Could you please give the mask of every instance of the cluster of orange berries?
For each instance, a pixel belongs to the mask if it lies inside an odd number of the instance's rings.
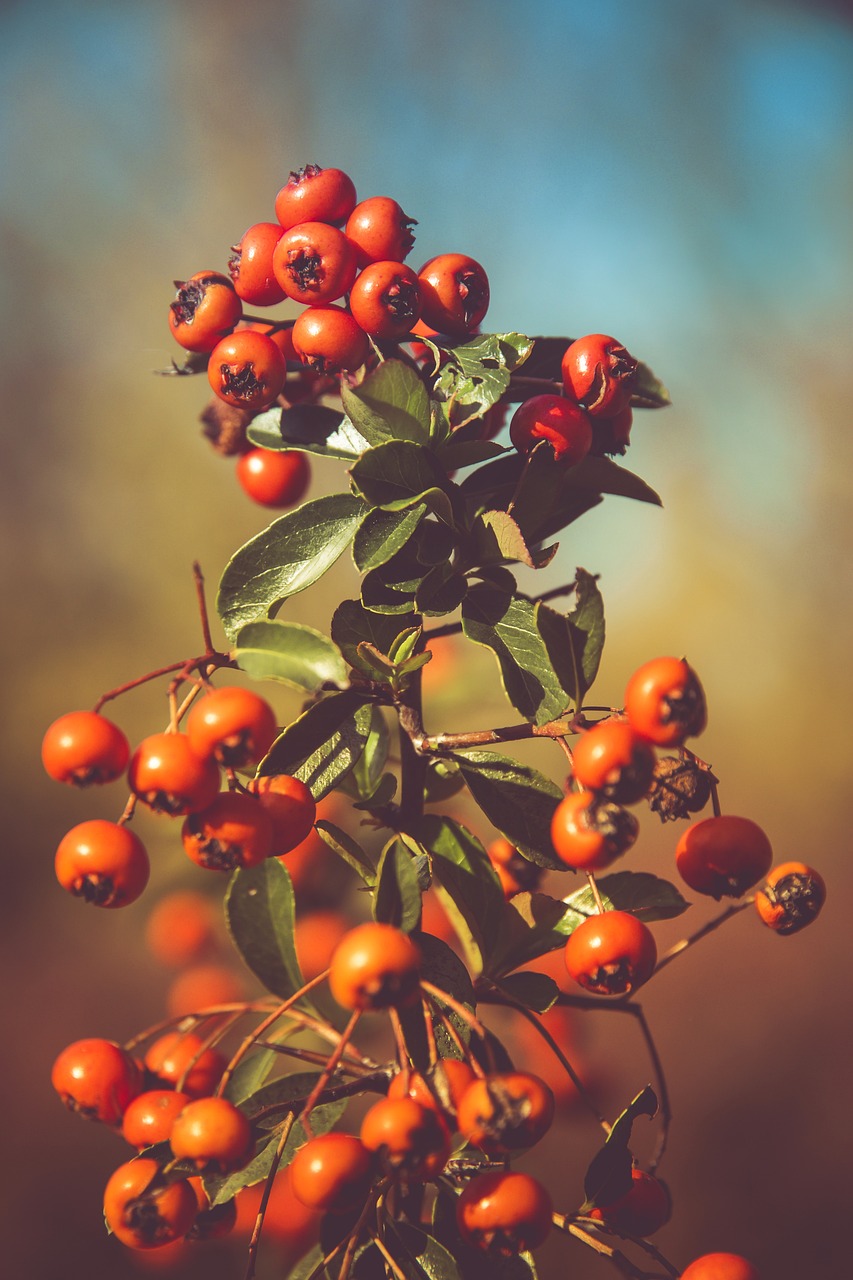
[[[156,813],[183,818],[182,841],[186,853],[199,867],[223,872],[257,865],[268,857],[283,855],[300,844],[312,830],[317,808],[309,788],[298,779],[283,774],[254,779],[243,788],[235,771],[254,768],[265,756],[279,731],[271,704],[252,691],[236,686],[223,686],[209,692],[190,709],[184,731],[158,733],[145,738],[132,754],[124,731],[97,711],[81,711],[64,714],[47,729],[42,746],[43,765],[52,779],[82,787],[114,781],[126,775],[132,796]],[[60,841],[54,862],[58,881],[70,892],[100,907],[116,908],[134,902],[142,893],[149,879],[149,859],[143,844],[124,822],[93,819],[74,826]],[[222,769],[227,772],[231,790],[220,791]]]

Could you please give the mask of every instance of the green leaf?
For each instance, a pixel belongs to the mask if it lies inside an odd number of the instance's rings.
[[[567,470],[566,466],[556,460],[553,449],[546,440],[536,445],[528,455],[519,475],[508,510],[528,541],[535,542],[542,536],[541,531],[558,498],[564,483]]]
[[[426,520],[419,527],[413,545],[418,561],[427,566],[444,565],[451,557],[456,546],[456,540],[452,531],[446,525],[433,520]]]
[[[454,571],[449,564],[435,566],[429,571],[417,588],[415,596],[415,607],[420,614],[433,617],[443,616],[454,611],[464,600],[467,589],[467,580],[464,574]]]
[[[635,373],[632,386],[631,404],[636,407],[651,408],[658,408],[665,407],[671,404],[671,399],[668,391],[645,363],[640,362]]]
[[[356,841],[340,828],[325,820],[318,820],[315,824],[315,829],[323,841],[340,857],[352,867],[369,888],[373,888],[376,882],[376,870],[369,856]]]
[[[407,441],[391,441],[370,449],[362,455],[349,471],[355,489],[369,505],[390,510],[401,510],[424,502],[447,523],[453,523],[452,508],[446,490],[449,483],[445,471],[429,449]]]
[[[579,567],[576,571],[577,606],[570,614],[564,615],[541,603],[536,608],[536,625],[551,664],[564,688],[570,692],[578,711],[597,674],[604,643],[605,629],[603,601],[594,578]]]
[[[640,1116],[654,1117],[658,1110],[658,1100],[654,1090],[647,1085],[632,1101],[616,1120],[603,1146],[590,1163],[584,1179],[585,1202],[581,1209],[581,1213],[588,1213],[593,1207],[610,1205],[630,1191],[632,1184],[631,1174],[633,1163],[629,1146],[634,1120]]]
[[[348,664],[369,676],[372,670],[363,663],[358,652],[358,645],[364,641],[371,643],[382,653],[388,655],[399,634],[412,629],[415,618],[413,609],[410,619],[386,617],[364,607],[360,601],[346,600],[339,605],[332,618],[331,627],[332,639],[338,646]]]
[[[370,728],[363,752],[354,766],[347,783],[352,785],[358,799],[370,799],[374,794],[382,776],[388,758],[389,746],[389,730],[384,716],[379,708],[374,706],[371,711]]]
[[[360,758],[370,732],[372,707],[364,703],[362,697],[350,690],[339,694],[333,694],[311,707],[285,730],[259,767],[259,775],[284,773],[297,777],[309,787],[315,799],[319,800],[334,788]]]
[[[321,456],[350,461],[356,459],[370,444],[340,411],[318,405],[302,404],[284,410],[273,408],[255,417],[247,429],[248,440],[256,446],[273,450],[295,449]]]
[[[553,1006],[560,992],[556,982],[547,975],[533,972],[518,972],[501,977],[499,987],[517,1001],[533,1011],[542,1014]]]
[[[278,1061],[278,1056],[273,1050],[256,1050],[242,1059],[229,1079],[223,1095],[236,1106],[240,1106],[248,1101],[262,1086]]]
[[[405,1276],[417,1280],[461,1280],[461,1276],[453,1256],[433,1235],[402,1219],[396,1221],[389,1219],[386,1225],[386,1242],[396,1262],[403,1267]]]
[[[616,908],[630,913],[647,922],[676,918],[691,906],[673,884],[650,873],[622,871],[598,879],[599,889]]]
[[[290,877],[284,866],[275,858],[269,858],[258,866],[238,869],[231,877],[225,899],[226,920],[230,936],[247,966],[272,994],[285,999],[301,988],[303,981],[293,943],[294,919],[294,897]]]
[[[448,472],[489,461],[506,453],[506,449],[493,440],[482,440],[478,439],[458,440],[454,438],[455,432],[437,451],[437,456]]]
[[[430,815],[420,821],[417,830],[418,839],[431,855],[433,875],[445,892],[440,895],[454,925],[461,924],[460,939],[466,946],[466,962],[476,975],[482,971],[498,938],[505,902],[499,880],[483,846],[465,827],[449,818]]]
[[[237,635],[234,655],[239,667],[256,680],[271,679],[314,694],[327,684],[346,686],[348,682],[348,668],[338,647],[321,633],[303,624],[266,620],[251,623],[241,628]]]
[[[217,607],[226,634],[233,640],[245,624],[267,617],[286,599],[316,582],[337,559],[351,542],[364,510],[363,504],[351,494],[338,494],[319,498],[281,516],[237,551],[226,567],[220,584]]]
[[[464,964],[449,946],[431,934],[417,931],[411,935],[421,954],[421,977],[446,992],[473,1013],[475,1005],[475,995],[470,976]],[[422,1007],[418,1005],[411,1009],[400,1011],[407,1046],[416,1069],[423,1072],[430,1067],[429,1051],[425,1034]],[[433,1022],[439,1057],[459,1057],[457,1047],[435,1014]],[[441,1006],[463,1044],[467,1044],[470,1038],[470,1028],[467,1022],[447,1006]]]
[[[505,692],[513,705],[525,718],[539,725],[555,720],[567,712],[573,700],[574,685],[562,682],[555,670],[537,624],[537,606],[522,597],[509,595],[483,583],[471,588],[462,606],[462,627],[467,638],[491,650],[498,660]]]
[[[356,532],[353,544],[353,559],[360,572],[365,573],[386,563],[405,547],[426,513],[427,507],[423,503],[411,508],[399,511],[386,511],[380,508],[373,508],[366,513]]]
[[[421,379],[408,365],[398,360],[390,359],[383,362],[356,387],[352,388],[343,383],[341,389],[342,403],[351,420],[370,445],[377,445],[390,440],[408,441],[426,444],[429,437],[430,411],[429,397]]]
[[[556,545],[543,551],[531,551],[516,520],[507,512],[501,510],[485,511],[476,517],[472,527],[472,532],[475,543],[474,554],[479,565],[507,562],[518,562],[535,569],[541,568],[548,564],[557,550]]]
[[[396,559],[366,575],[362,582],[361,593],[362,603],[369,611],[384,615],[409,615],[415,608],[415,592],[426,573],[422,566],[413,565],[411,559]],[[360,654],[371,675],[375,675],[375,668],[364,655]],[[414,571],[420,571],[420,576],[413,578],[409,576]]]
[[[583,912],[573,905],[542,893],[522,893],[515,895],[506,905],[500,937],[490,961],[490,971],[493,976],[503,974],[564,945],[574,927],[598,909],[590,891],[586,887],[578,894],[589,894],[589,909]]]
[[[525,336],[517,333],[479,335],[463,345],[451,349],[436,381],[436,390],[448,400],[452,398],[457,404],[476,405],[486,408],[497,402],[509,386],[511,373],[523,364],[533,349],[533,342]]]
[[[395,837],[385,847],[380,858],[373,909],[374,918],[380,922],[393,925],[407,933],[419,928],[421,913],[421,895],[417,874],[410,851],[401,838]]]
[[[565,870],[564,866],[553,853],[550,836],[550,826],[553,813],[563,794],[557,786],[538,771],[492,752],[471,751],[454,756],[471,794],[490,822],[514,845],[533,862],[548,869]]]

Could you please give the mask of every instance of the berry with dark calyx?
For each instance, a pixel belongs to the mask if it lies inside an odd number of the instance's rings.
[[[703,1255],[691,1262],[681,1274],[681,1280],[762,1280],[756,1267],[742,1256],[726,1252]]]
[[[302,500],[310,484],[311,470],[307,454],[296,450],[271,450],[259,447],[244,453],[238,458],[236,469],[238,481],[247,496],[260,505],[271,508],[282,509],[294,506]]]
[[[515,448],[522,453],[529,453],[541,440],[547,440],[553,448],[556,461],[568,466],[576,465],[588,454],[592,441],[592,427],[585,411],[564,396],[541,394],[524,401],[515,412],[510,422],[510,438]]]
[[[706,726],[707,716],[704,692],[695,672],[683,658],[664,657],[651,660],[637,669],[630,678],[625,695],[625,713],[631,726],[637,734],[655,745],[669,748],[683,745],[686,738],[699,735]]]
[[[602,797],[620,804],[632,804],[647,795],[654,769],[655,756],[651,746],[637,735],[625,719],[610,718],[602,721],[583,733],[573,749],[572,775],[582,788],[598,792]]]
[[[416,242],[410,228],[418,222],[407,216],[397,201],[387,196],[376,196],[358,203],[347,220],[344,234],[356,246],[360,265],[387,260],[402,263]]]
[[[490,299],[489,281],[485,271],[481,265],[467,255],[456,253],[446,253],[429,260],[418,274],[422,298],[422,320],[438,332],[458,336],[472,333],[485,317]]]
[[[610,417],[628,407],[638,363],[616,339],[604,334],[589,334],[570,344],[563,356],[561,366],[565,392],[592,415]]]
[[[205,808],[212,803],[219,791],[220,781],[219,767],[211,757],[201,757],[194,752],[185,733],[163,733],[152,735],[142,741],[132,756],[128,772],[129,787],[140,800],[155,812],[173,816],[182,816]]]
[[[543,874],[542,868],[526,859],[506,838],[500,837],[489,845],[487,852],[490,860],[500,881],[504,896],[508,899],[521,892],[533,892],[538,888]]]
[[[612,910],[588,917],[569,936],[564,953],[566,967],[571,977],[587,990],[596,994],[619,996],[635,991],[651,977],[657,962],[657,951],[654,938],[647,926],[628,912]]]
[[[589,791],[577,791],[568,793],[557,807],[552,818],[551,831],[552,844],[557,855],[566,865],[576,870],[595,871],[604,869],[634,845],[639,832],[639,822],[627,809],[601,799],[597,792]]]
[[[298,1150],[290,1165],[292,1190],[297,1199],[304,1205],[312,1209],[335,1213],[347,1212],[362,1203],[369,1189],[372,1164],[371,1155],[358,1137],[340,1132],[331,1132],[312,1139]]]
[[[232,407],[258,412],[271,406],[283,389],[286,376],[286,361],[275,342],[265,334],[253,329],[241,329],[221,340],[212,351],[208,365],[208,380],[215,394]]]
[[[364,364],[370,352],[369,339],[352,315],[340,306],[310,306],[297,317],[293,327],[294,346],[302,362],[321,374],[336,371],[353,372]]]
[[[422,1105],[411,1097],[394,1098],[386,1097],[373,1105],[365,1115],[360,1132],[361,1140],[367,1149],[376,1155],[381,1167],[387,1172],[413,1181],[426,1182],[436,1177],[444,1168],[450,1153],[450,1136],[448,1128],[435,1106]]]
[[[547,1190],[535,1179],[526,1174],[506,1171],[490,1171],[473,1177],[457,1200],[457,1225],[464,1240],[471,1245],[498,1256],[509,1257],[537,1248],[548,1236],[552,1223],[553,1206]]]
[[[536,1075],[520,1072],[492,1073],[473,1081],[460,1100],[457,1113],[457,1128],[466,1138],[488,1154],[495,1156],[527,1148],[538,1142],[550,1129],[554,1114],[554,1096],[547,1084]]]
[[[52,723],[44,735],[41,751],[44,768],[50,777],[58,781],[81,787],[113,781],[120,777],[127,767],[130,751],[128,741],[122,730],[101,714],[89,711],[69,712]]]
[[[283,774],[272,774],[259,776],[251,781],[250,788],[268,814],[273,824],[273,856],[281,856],[293,850],[305,840],[312,831],[317,811],[316,803],[310,789],[300,779]]]
[[[182,827],[182,840],[186,853],[197,865],[211,871],[231,871],[239,867],[257,866],[273,853],[273,823],[268,813],[254,796],[239,792],[220,792],[208,807],[187,816]]]
[[[74,1042],[63,1049],[54,1062],[51,1075],[52,1085],[67,1108],[84,1117],[112,1126],[119,1125],[127,1108],[143,1088],[143,1074],[136,1060],[118,1044],[103,1039],[91,1038]]]
[[[143,1157],[121,1165],[110,1178],[104,1191],[104,1215],[109,1229],[124,1244],[135,1249],[152,1249],[164,1246],[184,1236],[191,1227],[197,1211],[196,1195],[186,1179],[167,1183],[160,1176],[160,1167],[155,1160]]]
[[[192,1242],[205,1241],[223,1238],[233,1231],[237,1222],[237,1206],[235,1197],[215,1205],[211,1204],[205,1191],[202,1179],[196,1175],[187,1179],[196,1197],[197,1205],[197,1215],[185,1238]]]
[[[228,264],[229,273],[236,292],[242,300],[252,305],[269,306],[284,301],[285,292],[275,277],[273,266],[273,253],[284,231],[279,223],[262,222],[248,228],[237,245],[231,247],[233,255]]]
[[[708,768],[703,768],[689,755],[683,756],[662,756],[657,759],[648,796],[649,806],[664,822],[686,818],[691,814],[701,811],[708,802],[711,792],[711,776]]]
[[[349,303],[351,314],[363,331],[376,340],[399,340],[409,333],[419,317],[421,308],[419,279],[410,267],[395,261],[379,260],[365,267],[350,290]]]
[[[124,1113],[122,1124],[122,1135],[127,1142],[140,1150],[168,1140],[175,1120],[183,1109],[191,1100],[190,1095],[173,1089],[152,1089],[140,1094],[132,1100]]]
[[[269,703],[251,690],[236,686],[221,686],[209,692],[195,703],[187,717],[185,731],[193,750],[201,757],[213,756],[220,765],[236,769],[257,765],[267,753],[278,733],[276,715]]]
[[[629,1191],[618,1200],[606,1205],[599,1205],[591,1210],[589,1216],[614,1228],[619,1232],[635,1238],[644,1238],[656,1233],[671,1217],[671,1200],[665,1184],[652,1175],[635,1168],[632,1172],[632,1185]]]
[[[211,1096],[219,1081],[227,1064],[223,1055],[213,1048],[204,1048],[204,1041],[195,1033],[168,1032],[152,1043],[145,1055],[145,1067],[156,1079],[174,1087],[194,1098]]]
[[[826,887],[822,876],[812,868],[803,863],[794,861],[781,864],[771,870],[756,893],[755,902],[756,909],[763,923],[776,933],[785,936],[798,932],[813,922],[821,911],[826,899]]]
[[[322,168],[314,164],[309,164],[298,170],[290,172],[288,180],[278,193],[275,203],[276,217],[285,231],[301,222],[318,221],[337,225],[345,222],[356,206],[356,192],[354,184],[347,174],[336,168]]]
[[[416,945],[406,933],[388,924],[368,922],[352,930],[337,947],[332,957],[329,980],[331,993],[335,1000],[346,1009],[372,1011],[393,1007],[406,1008],[417,1002],[419,995],[420,953]]]
[[[444,1114],[455,1116],[462,1096],[476,1078],[471,1067],[462,1059],[440,1058],[435,1065],[425,1076],[413,1070],[403,1069],[392,1078],[388,1091],[388,1098],[411,1097],[422,1106],[430,1106]]]
[[[243,1112],[225,1097],[204,1097],[189,1102],[174,1121],[169,1140],[175,1159],[192,1162],[198,1170],[222,1174],[239,1170],[247,1164],[253,1151],[254,1143],[251,1127]]]
[[[273,267],[277,281],[288,297],[303,304],[317,306],[337,300],[349,291],[356,277],[358,266],[357,252],[344,233],[323,222],[307,222],[298,224],[282,234],[273,256]]]
[[[169,320],[172,334],[181,346],[192,352],[203,353],[212,351],[219,341],[233,330],[242,315],[242,303],[231,280],[226,276],[213,271],[203,271],[194,274],[187,282],[175,282],[178,291],[175,300],[171,303]]]
[[[140,897],[148,882],[150,870],[149,859],[144,846],[137,836],[125,826],[99,819],[93,819],[75,826],[61,840],[55,855],[55,869],[58,881],[69,892],[96,906],[107,908],[117,908],[130,904]]]
[[[724,896],[738,898],[767,874],[772,864],[772,847],[764,831],[751,819],[722,814],[696,822],[684,831],[676,847],[676,863],[679,874],[693,891],[719,899]]]

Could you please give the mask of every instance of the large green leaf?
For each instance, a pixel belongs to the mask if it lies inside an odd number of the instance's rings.
[[[273,408],[253,419],[248,428],[247,435],[251,443],[259,447],[275,450],[293,449],[351,462],[369,447],[369,443],[340,411],[317,405],[303,404],[284,410]]]
[[[452,612],[461,605],[467,591],[467,580],[464,574],[455,571],[450,564],[439,564],[429,571],[418,586],[415,595],[415,606],[419,614],[432,617],[440,617]]]
[[[373,888],[376,880],[376,871],[372,860],[359,844],[347,833],[335,825],[325,820],[319,820],[314,824],[317,833],[325,843],[355,871],[369,888]]]
[[[293,937],[295,915],[293,890],[289,874],[277,858],[269,858],[258,866],[238,869],[231,877],[225,899],[226,920],[231,938],[248,967],[271,993],[285,999],[301,988],[303,981],[295,951]]]
[[[258,771],[261,775],[282,773],[297,777],[307,785],[317,801],[326,795],[349,771],[360,758],[371,730],[372,707],[355,691],[349,690],[339,694],[333,694],[312,706],[290,725],[276,741],[267,757],[262,761]]]
[[[505,904],[500,882],[484,848],[468,829],[449,818],[429,814],[417,827],[417,839],[431,855],[434,880],[445,890],[442,899],[454,924],[461,924],[459,936],[465,946],[467,963],[475,974],[482,971],[498,938]]]
[[[483,512],[476,517],[471,528],[474,541],[474,553],[477,565],[498,564],[504,562],[518,562],[535,569],[543,567],[549,563],[557,549],[556,545],[540,551],[533,551],[527,543],[520,527],[513,515],[500,509]]]
[[[358,647],[363,641],[371,644],[383,654],[389,655],[395,641],[402,632],[411,630],[415,622],[415,616],[413,610],[408,618],[384,616],[366,608],[360,601],[346,600],[339,605],[331,620],[331,635],[349,664],[369,676],[373,676],[373,670],[360,656]]]
[[[617,909],[628,912],[647,922],[676,918],[688,909],[690,905],[673,883],[647,872],[619,871],[598,879],[599,889],[613,905]]]
[[[345,789],[358,800],[368,800],[374,795],[382,777],[389,753],[389,733],[388,726],[380,708],[374,706],[371,713],[370,730],[362,753],[346,780]]]
[[[580,568],[576,570],[576,589],[577,601],[575,609],[566,616],[540,602],[536,611],[536,625],[551,664],[564,688],[570,692],[578,710],[598,671],[605,638],[605,626],[603,601],[594,577]]]
[[[343,406],[352,422],[371,446],[390,440],[409,441],[426,444],[429,438],[430,410],[429,398],[423,382],[411,367],[399,360],[390,359],[383,362],[356,387],[352,388],[343,383],[341,389]]]
[[[226,634],[233,640],[245,624],[267,617],[286,599],[316,582],[337,559],[351,542],[364,510],[361,500],[349,494],[337,494],[315,499],[280,517],[238,550],[226,567],[220,584],[217,607]]]
[[[452,1253],[430,1233],[404,1220],[388,1220],[386,1231],[386,1243],[390,1248],[390,1252],[408,1280],[459,1280],[463,1280]]]
[[[371,506],[392,510],[406,509],[423,502],[437,515],[448,523],[452,523],[452,508],[447,492],[449,484],[446,473],[430,450],[420,445],[405,441],[390,441],[366,451],[350,469],[350,475],[356,491]]]
[[[320,632],[302,624],[264,619],[241,628],[237,636],[234,656],[240,668],[256,680],[275,680],[314,694],[326,684],[345,686],[348,681],[348,668],[338,647]]]
[[[372,508],[365,515],[356,532],[353,544],[353,558],[357,567],[362,574],[385,564],[406,546],[428,509],[424,503],[399,511],[386,511],[381,508]]]
[[[560,788],[535,769],[492,752],[470,751],[454,756],[471,794],[490,822],[517,848],[532,861],[546,868],[561,870],[564,866],[553,853],[550,836],[551,818],[563,794]]]
[[[401,837],[395,837],[385,846],[379,863],[373,908],[374,918],[378,921],[392,925],[406,932],[419,928],[421,913],[421,893],[411,852]]]
[[[557,501],[563,485],[567,469],[564,463],[558,462],[550,443],[542,440],[529,454],[520,473],[508,507],[508,514],[512,516],[529,542],[536,542],[541,536],[541,531]]]

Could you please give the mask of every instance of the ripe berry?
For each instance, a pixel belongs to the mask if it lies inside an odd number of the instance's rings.
[[[624,853],[635,843],[639,830],[638,820],[623,807],[601,800],[597,793],[590,791],[578,791],[567,794],[554,811],[551,826],[551,838],[556,855],[568,866],[577,870],[596,871],[604,869]]]
[[[448,253],[433,258],[424,265],[419,273],[422,299],[422,320],[440,333],[460,336],[472,333],[484,318],[490,301],[489,281],[483,267],[473,259],[464,254]]]
[[[648,791],[655,765],[655,755],[650,745],[639,737],[625,720],[609,719],[601,722],[583,733],[574,748],[572,769],[575,780],[584,788],[597,792],[603,797],[620,804],[630,804],[642,798]]]
[[[297,317],[292,330],[295,348],[302,362],[320,373],[343,371],[351,372],[361,367],[368,357],[370,346],[367,336],[350,313],[339,306],[310,306]]]
[[[798,932],[814,921],[824,904],[826,897],[826,887],[823,879],[817,871],[800,862],[787,862],[772,869],[756,894],[755,906],[763,923],[782,936]]]
[[[283,774],[261,776],[253,780],[250,787],[271,820],[273,827],[273,852],[276,857],[288,853],[304,841],[311,833],[316,816],[317,807],[310,789],[299,779]]]
[[[371,1170],[371,1155],[360,1140],[352,1135],[340,1132],[332,1132],[312,1139],[298,1150],[290,1166],[293,1193],[302,1204],[312,1209],[337,1213],[345,1212],[362,1204],[369,1186]]]
[[[418,222],[405,214],[399,203],[387,196],[376,196],[361,202],[355,207],[346,222],[345,235],[357,247],[360,266],[385,260],[391,260],[401,264],[414,245],[415,239],[410,228]]]
[[[696,674],[684,659],[666,657],[651,660],[636,670],[628,683],[625,696],[625,712],[631,726],[640,737],[659,746],[672,747],[681,746],[687,738],[698,735],[705,728],[707,720],[704,692]]]
[[[58,846],[55,857],[55,869],[58,881],[66,890],[94,905],[107,908],[117,908],[135,901],[143,892],[149,879],[150,865],[145,848],[137,836],[125,826],[97,818],[78,824],[65,835]]]
[[[676,847],[676,864],[680,875],[693,891],[719,899],[724,896],[738,898],[768,873],[772,863],[772,850],[768,837],[758,825],[750,819],[728,815],[706,818],[691,825],[682,835]]]
[[[589,334],[571,343],[564,354],[561,367],[564,386],[567,395],[576,401],[591,415],[611,417],[628,406],[634,377],[638,363],[615,338],[600,334]]]
[[[269,306],[283,301],[285,294],[275,277],[273,266],[273,253],[283,232],[281,224],[263,222],[251,226],[243,235],[239,243],[231,248],[234,255],[228,262],[229,273],[237,295],[244,301],[252,305]]]
[[[203,1040],[194,1033],[169,1032],[152,1043],[145,1055],[145,1068],[160,1080],[177,1088],[195,1098],[210,1096],[217,1085],[227,1064],[223,1055],[213,1048],[203,1049]]]
[[[304,1205],[293,1193],[291,1169],[289,1165],[275,1176],[267,1204],[263,1222],[263,1237],[284,1249],[291,1265],[305,1254],[318,1239],[322,1215]],[[243,1189],[235,1197],[237,1208],[236,1231],[241,1235],[252,1236],[264,1188],[263,1182]]]
[[[222,339],[212,350],[208,364],[208,378],[211,388],[220,399],[235,408],[258,412],[269,407],[282,391],[286,376],[286,362],[278,346],[269,336],[254,329],[242,329]]]
[[[565,963],[570,976],[588,991],[606,995],[622,995],[636,990],[651,977],[658,959],[654,938],[647,926],[631,914],[623,911],[613,910],[587,917],[570,935],[565,948]]]
[[[334,168],[323,169],[311,163],[298,171],[291,171],[287,182],[277,195],[275,203],[276,217],[283,228],[288,229],[302,222],[315,221],[340,224],[346,221],[356,204],[356,191],[352,180],[341,170]]]
[[[332,995],[346,1009],[377,1010],[392,1007],[408,1007],[418,1000],[420,954],[417,947],[408,935],[390,925],[376,922],[364,924],[352,930],[336,949],[331,961],[329,982]]]
[[[366,1148],[377,1155],[384,1170],[415,1181],[426,1182],[437,1176],[445,1166],[450,1153],[450,1133],[435,1106],[424,1106],[410,1097],[394,1098],[387,1097],[373,1105],[365,1115],[360,1132],[361,1140]]]
[[[490,844],[487,851],[490,860],[500,881],[505,898],[508,899],[522,891],[534,892],[542,879],[542,869],[527,859],[507,840],[501,836]]]
[[[130,752],[128,742],[122,730],[102,715],[88,710],[65,714],[52,723],[45,734],[42,744],[42,761],[48,775],[58,781],[78,786],[106,783],[119,778],[127,767]]]
[[[145,928],[145,943],[152,954],[161,964],[180,968],[207,957],[216,951],[219,939],[219,912],[210,898],[204,894],[192,891],[175,891],[164,896],[150,912]]]
[[[223,766],[237,769],[257,765],[267,753],[278,732],[276,715],[269,703],[251,690],[235,686],[223,686],[213,690],[194,704],[187,718],[185,730],[193,751],[201,757],[212,756]]]
[[[349,291],[356,277],[358,264],[356,248],[342,232],[324,222],[313,221],[301,223],[284,232],[277,244],[273,257],[273,268],[277,281],[288,297],[306,305],[318,306],[337,300]]]
[[[254,448],[239,457],[236,466],[237,479],[247,496],[260,505],[278,509],[288,508],[299,503],[307,491],[311,477],[310,464],[306,454],[297,450],[270,450],[263,448]]]
[[[704,1255],[691,1262],[681,1275],[681,1280],[760,1280],[759,1272],[747,1259],[732,1253],[719,1252]]]
[[[349,299],[351,313],[361,329],[376,340],[399,340],[409,333],[420,315],[421,304],[418,278],[412,269],[398,262],[379,260],[366,267],[352,286]]]
[[[666,1186],[652,1175],[637,1169],[632,1169],[632,1187],[624,1196],[608,1205],[602,1205],[592,1209],[589,1216],[615,1228],[619,1232],[635,1238],[645,1238],[657,1232],[671,1217],[671,1201]]]
[[[87,1119],[97,1120],[111,1126],[119,1124],[125,1111],[133,1099],[142,1091],[143,1077],[139,1065],[133,1057],[118,1044],[102,1039],[92,1038],[74,1042],[62,1050],[54,1062],[51,1075],[52,1085],[67,1108]]]
[[[510,440],[520,453],[529,453],[541,440],[547,440],[552,446],[556,460],[568,466],[576,465],[588,454],[592,443],[592,428],[588,416],[577,404],[563,396],[541,394],[530,398],[519,405],[510,422]]]
[[[231,871],[239,867],[250,867],[258,865],[273,853],[273,828],[271,819],[255,797],[242,792],[220,792],[211,804],[201,811],[189,815],[184,821],[181,834],[185,852],[199,866],[210,871]]]
[[[122,1122],[122,1135],[127,1142],[140,1150],[168,1140],[175,1120],[191,1098],[188,1094],[169,1089],[153,1089],[140,1094],[131,1101],[124,1114]]]
[[[174,1122],[169,1140],[173,1154],[177,1159],[191,1161],[199,1171],[222,1173],[233,1172],[244,1167],[249,1161],[254,1145],[251,1127],[245,1115],[233,1103],[222,1097],[206,1097],[189,1102]]]
[[[139,799],[157,813],[180,816],[206,808],[219,792],[220,778],[218,766],[212,758],[202,758],[193,751],[186,733],[158,733],[143,740],[134,753],[129,766],[128,777],[130,788]]]
[[[388,1098],[399,1098],[410,1097],[424,1107],[428,1106],[446,1115],[455,1116],[462,1097],[476,1077],[471,1067],[464,1060],[447,1058],[438,1060],[434,1067],[426,1076],[411,1070],[402,1070],[392,1078],[388,1091]]]
[[[195,273],[187,282],[175,282],[178,292],[170,307],[169,321],[172,334],[181,346],[190,351],[204,353],[212,351],[219,341],[233,330],[242,315],[242,304],[231,279],[212,270]]]
[[[496,1156],[530,1147],[539,1141],[550,1129],[554,1114],[554,1096],[547,1084],[536,1075],[519,1072],[493,1073],[474,1081],[460,1099],[457,1115],[458,1130],[469,1140],[488,1154]]]
[[[161,1247],[181,1238],[189,1231],[197,1212],[196,1195],[186,1179],[166,1184],[159,1179],[160,1167],[156,1161],[148,1158],[140,1158],[121,1165],[110,1178],[104,1191],[104,1214],[108,1227],[123,1244],[136,1249],[151,1249]]]
[[[457,1200],[457,1224],[461,1235],[466,1242],[488,1252],[507,1257],[536,1248],[544,1242],[551,1229],[553,1208],[549,1193],[538,1181],[524,1173],[495,1171],[479,1174],[471,1180]]]

